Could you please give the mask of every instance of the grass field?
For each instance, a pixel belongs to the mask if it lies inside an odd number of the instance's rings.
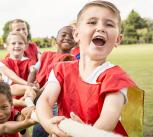
[[[137,45],[119,46],[119,47],[114,49],[112,53],[109,57],[109,59],[112,63],[120,65],[123,69],[127,71],[136,82],[139,86],[141,88],[145,91],[145,105],[144,112],[145,110],[144,117],[144,135],[145,137],[149,137],[153,136],[153,60],[152,62],[153,56],[153,44],[151,45],[143,45],[135,46]],[[6,51],[2,51],[1,49],[0,54],[0,58],[3,58]],[[41,49],[41,51],[45,51],[50,50],[52,49]]]

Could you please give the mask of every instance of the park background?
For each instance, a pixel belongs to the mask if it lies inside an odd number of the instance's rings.
[[[136,82],[139,87],[145,91],[144,110],[144,135],[145,137],[149,137],[153,136],[153,60],[152,62],[153,56],[153,17],[143,16],[138,11],[138,9],[136,9],[132,5],[131,8],[128,14],[122,21],[122,32],[124,36],[124,39],[120,46],[119,46],[113,50],[112,54],[109,56],[109,60],[115,64],[117,64],[124,68],[123,69],[127,71]],[[55,40],[56,34],[58,30],[53,33],[51,33],[52,31],[53,25],[51,25],[50,29],[46,30],[46,31],[50,32],[50,34],[43,34],[40,30],[40,35],[34,35],[36,34],[32,31],[31,38],[32,36],[32,41],[37,43],[40,48],[41,51],[55,50],[56,49],[55,44]],[[3,11],[1,8],[0,11],[2,11],[0,15],[0,20],[2,20],[2,25],[0,24],[0,59],[4,58],[7,52],[3,45],[4,45],[3,38],[7,37],[2,32],[6,31],[3,27],[8,20],[18,18],[25,19],[27,19],[31,29],[33,31],[31,23],[34,24],[27,18],[25,18],[16,14],[7,18],[2,14],[7,10],[3,6]],[[64,23],[68,23],[63,25],[61,21],[53,20],[58,22],[56,23],[60,25],[55,28],[58,29],[65,25],[71,24],[75,18],[74,18],[72,19],[71,19]],[[149,0],[146,0],[146,4],[150,3],[149,4],[153,7],[153,3],[152,2],[151,4]],[[142,5],[143,0],[140,0],[138,4],[139,4],[143,7],[145,5]],[[50,12],[52,9],[53,0],[50,4]],[[24,1],[25,3],[26,8],[28,8],[28,4],[27,1]],[[14,0],[14,2],[18,2],[17,5],[21,4],[18,0]],[[43,10],[44,8],[45,4],[41,6]],[[39,17],[41,18],[46,17],[46,15],[42,16]],[[145,10],[149,10],[149,7],[144,10],[145,14]],[[125,9],[128,8],[128,3]],[[61,13],[61,18],[63,18],[62,14]],[[66,5],[69,5],[68,1]],[[36,5],[31,6],[34,7],[38,5]],[[36,0],[32,0],[32,2],[35,1]],[[11,7],[12,9],[15,7]],[[66,12],[66,14],[70,14],[68,13]],[[3,0],[0,1],[1,3]],[[8,2],[8,0],[5,1]],[[133,1],[136,2],[136,0]],[[14,5],[14,3],[11,4]],[[38,21],[38,24],[40,25]],[[120,0],[115,0],[118,1]],[[125,3],[126,5],[126,0]],[[5,4],[4,2],[3,5]],[[133,114],[134,116],[134,111]]]

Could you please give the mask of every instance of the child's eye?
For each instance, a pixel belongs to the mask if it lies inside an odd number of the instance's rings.
[[[89,24],[95,25],[96,23],[96,21],[90,21],[86,23]]]
[[[20,32],[20,29],[15,30],[18,32]]]
[[[22,45],[24,43],[20,42],[19,41],[19,45]]]
[[[114,27],[114,24],[112,23],[106,23],[106,26],[110,27]]]
[[[14,45],[17,43],[15,42],[13,42],[10,44]]]
[[[1,109],[4,110],[8,109],[8,106],[2,106]]]
[[[67,35],[63,34],[62,37],[65,37]]]

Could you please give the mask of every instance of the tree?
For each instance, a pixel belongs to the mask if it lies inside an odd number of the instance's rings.
[[[141,39],[141,41],[143,41],[141,37],[145,35],[142,35],[142,31],[139,30],[143,29],[142,30],[147,27],[147,25],[146,20],[145,20],[142,18],[141,17],[136,11],[132,10],[129,15],[125,21],[123,21],[122,30],[123,28],[122,32],[123,30],[124,38],[123,43],[126,44],[130,44],[139,43]]]

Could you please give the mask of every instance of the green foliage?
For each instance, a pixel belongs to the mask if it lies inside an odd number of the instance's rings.
[[[1,37],[0,38],[0,49],[1,49],[5,48],[3,46],[3,41]]]
[[[128,17],[126,21],[128,25],[129,24],[130,24],[134,26],[134,29],[138,29],[143,28],[147,26],[145,20],[142,18],[141,17],[136,11],[132,10]]]
[[[10,31],[10,21],[6,22],[3,28],[3,35],[2,36],[3,42],[6,42],[6,39]]]
[[[124,44],[128,44],[143,43],[153,43],[153,22],[150,20],[149,20],[142,18],[141,17],[138,13],[133,10],[132,10],[128,17],[124,22],[123,20],[122,27],[122,33],[124,34],[124,38],[122,43]]]
[[[40,48],[47,48],[52,46],[52,39],[46,38],[33,38],[32,41],[36,43]]]

